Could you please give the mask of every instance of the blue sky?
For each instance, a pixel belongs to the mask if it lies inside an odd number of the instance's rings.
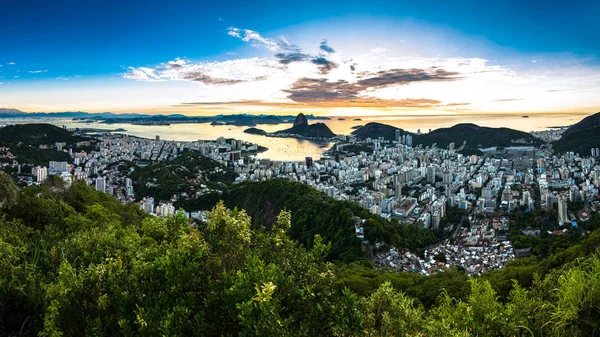
[[[408,111],[461,112],[595,110],[600,103],[594,99],[599,89],[600,25],[596,24],[600,6],[599,1],[273,1],[250,2],[150,1],[59,1],[6,1],[0,12],[0,107],[14,107],[27,111],[102,110],[203,114],[245,111],[273,112],[298,109],[314,109],[315,113],[401,113]],[[497,92],[497,96],[485,94],[483,99],[463,94],[472,86]],[[308,90],[341,93],[331,99],[297,94]],[[502,73],[501,77],[480,77],[481,73]],[[359,81],[386,75],[387,81]],[[443,76],[430,76],[439,68],[448,72]],[[301,59],[287,59],[280,56],[291,52]],[[319,49],[324,39],[333,52]],[[346,87],[345,83],[357,84],[361,90]],[[324,63],[333,66],[324,71]],[[408,69],[422,69],[418,74]]]

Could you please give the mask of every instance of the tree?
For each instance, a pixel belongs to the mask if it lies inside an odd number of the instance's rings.
[[[17,189],[16,185],[10,176],[4,172],[0,170],[0,210],[4,208],[8,209],[15,205],[17,201]]]

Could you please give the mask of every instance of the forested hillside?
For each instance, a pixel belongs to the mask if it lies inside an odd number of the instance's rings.
[[[234,182],[236,175],[231,169],[195,151],[190,150],[185,152],[174,160],[146,166],[139,166],[129,162],[120,163],[120,168],[124,174],[129,175],[133,181],[136,199],[139,200],[147,196],[153,196],[159,200],[163,199],[168,200],[175,194],[183,192],[190,194],[194,193],[203,185],[212,188],[221,188]],[[125,172],[131,169],[134,170],[129,174]]]
[[[270,228],[281,210],[288,210],[292,212],[292,225],[289,233],[291,237],[308,247],[312,247],[312,242],[315,234],[320,234],[324,240],[333,244],[328,258],[350,261],[367,256],[366,252],[361,252],[360,240],[356,239],[354,225],[360,220],[364,218],[365,238],[372,243],[382,241],[400,247],[415,250],[422,249],[438,241],[431,231],[415,225],[401,225],[396,220],[387,221],[352,202],[338,201],[304,184],[283,179],[270,179],[262,182],[248,182],[234,185],[222,194],[215,194],[182,203],[183,207],[190,210],[211,209],[218,200],[224,200],[226,207],[237,207],[246,210],[253,220],[255,227],[265,226]]]
[[[562,264],[535,279],[529,288],[513,282],[509,296],[500,298],[487,277],[468,279],[458,270],[433,276],[387,277],[381,271],[323,262],[330,248],[317,234],[310,250],[289,238],[292,212],[280,212],[270,229],[252,229],[250,217],[242,210],[230,210],[219,202],[210,213],[206,224],[194,229],[182,216],[164,219],[147,217],[132,205],[122,205],[110,197],[79,184],[68,190],[25,189],[15,194],[15,186],[0,172],[0,196],[10,196],[1,199],[0,240],[0,335],[15,336],[132,336],[136,335],[191,336],[596,336],[600,328],[600,258],[597,254],[598,232],[594,233],[572,252],[566,251],[557,258]],[[352,268],[364,269],[364,273],[382,282],[367,283],[374,287],[357,292],[344,286],[353,274]],[[425,293],[436,300],[426,302],[420,298]],[[36,209],[32,216],[22,211]]]

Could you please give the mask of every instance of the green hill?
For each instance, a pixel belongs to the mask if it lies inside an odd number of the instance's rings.
[[[591,115],[586,117],[579,122],[575,124],[570,127],[563,133],[563,137],[573,134],[573,133],[587,129],[600,127],[600,112]],[[599,132],[600,134],[600,131],[596,131]]]
[[[549,258],[552,270],[532,266],[533,258],[515,260],[505,269],[469,279],[458,269],[446,270],[430,277],[369,268],[368,263],[338,264],[323,262],[329,248],[316,236],[312,249],[306,249],[288,236],[294,213],[280,212],[272,229],[251,229],[251,218],[242,211],[228,209],[219,203],[210,211],[207,223],[194,228],[181,216],[164,219],[146,216],[136,204],[123,204],[78,182],[64,192],[42,187],[22,188],[14,206],[0,210],[0,336],[485,336],[596,336],[600,330],[600,265],[598,229],[587,235],[584,241]],[[510,296],[500,296],[493,285],[499,280],[509,284]],[[521,282],[524,273],[533,280],[527,286]],[[6,194],[10,184],[1,184],[0,193]]]
[[[162,199],[167,200],[177,193],[184,192],[191,194],[198,190],[202,184],[206,185],[210,188],[223,188],[225,185],[233,183],[235,179],[235,173],[229,168],[207,157],[203,156],[198,151],[188,151],[171,161],[145,166],[138,166],[130,163],[120,167],[124,172],[133,167],[133,172],[129,175],[134,185],[136,199],[139,200],[147,196],[152,196],[158,200]]]
[[[568,134],[563,134],[561,138],[557,141],[553,142],[553,148],[556,153],[562,153],[570,151],[583,155],[588,156],[591,154],[591,148],[600,148],[600,128],[590,128],[572,132]]]
[[[46,145],[53,145],[58,142],[65,142],[68,146],[78,142],[89,140],[88,138],[82,137],[74,134],[70,131],[50,124],[21,124],[19,125],[11,125],[1,128],[0,129],[0,141],[11,143],[22,143],[33,146]]]
[[[218,200],[224,200],[227,206],[245,209],[253,219],[253,224],[258,227],[264,226],[271,227],[280,211],[286,209],[292,212],[292,226],[289,233],[292,237],[308,247],[312,247],[314,234],[320,234],[326,242],[332,242],[332,247],[329,255],[330,259],[353,261],[364,255],[361,251],[360,242],[354,234],[356,220],[353,216],[366,220],[365,225],[365,238],[373,243],[381,241],[400,247],[418,250],[435,243],[437,239],[432,232],[419,226],[401,225],[396,221],[391,222],[371,213],[354,202],[338,201],[304,184],[283,179],[270,179],[262,182],[248,182],[232,186],[223,193],[209,196],[196,200],[190,200],[181,204],[187,210],[211,209]]]
[[[399,128],[385,124],[375,122],[371,122],[357,128],[351,132],[352,135],[362,139],[369,138],[377,138],[382,137],[387,140],[395,140],[396,134],[396,130],[400,130],[402,134],[413,134],[411,133]]]
[[[466,140],[466,148],[483,148],[497,146],[501,146],[538,145],[544,143],[528,133],[508,128],[497,128],[483,127],[473,124],[458,124],[448,128],[443,128],[437,129],[429,133],[415,136],[413,140],[413,144],[421,144],[428,146],[435,144],[439,147],[444,148],[454,141],[456,148],[460,147]]]

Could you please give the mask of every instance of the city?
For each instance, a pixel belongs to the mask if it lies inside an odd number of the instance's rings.
[[[549,228],[526,228],[522,234],[538,236],[545,230],[551,235],[561,235],[568,231],[577,230],[578,224],[586,221],[600,209],[598,190],[600,171],[596,150],[592,149],[594,156],[582,157],[571,152],[557,156],[547,147],[518,146],[500,149],[484,149],[481,155],[462,155],[452,142],[447,148],[412,146],[412,137],[397,130],[394,140],[337,136],[337,143],[320,159],[306,158],[305,162],[283,162],[252,158],[259,149],[258,145],[238,140],[221,138],[213,141],[178,142],[161,140],[159,134],[153,140],[119,134],[105,133],[94,135],[96,148],[88,153],[68,151],[74,163],[50,161],[47,167],[33,166],[30,171],[16,160],[12,163],[22,181],[28,184],[40,184],[52,176],[60,177],[67,187],[75,180],[82,180],[99,191],[113,196],[122,202],[137,202],[146,213],[164,217],[180,212],[193,222],[206,220],[206,210],[193,209],[177,210],[175,206],[178,200],[199,197],[208,193],[219,192],[219,188],[211,188],[201,181],[193,195],[180,191],[162,200],[155,195],[145,195],[137,200],[131,175],[135,168],[119,169],[122,163],[135,163],[142,167],[172,161],[185,152],[193,151],[222,165],[212,170],[233,170],[236,183],[281,178],[304,183],[335,199],[355,202],[373,214],[389,219],[394,218],[405,224],[417,224],[427,229],[444,231],[449,239],[427,249],[421,257],[410,251],[397,249],[384,242],[374,242],[377,252],[372,259],[379,266],[429,275],[445,268],[462,267],[470,275],[501,268],[514,257],[530,255],[528,248],[514,249],[508,238],[509,223],[508,214],[514,211],[557,210],[557,218]],[[360,218],[355,224],[356,238],[368,246]],[[456,223],[447,223],[448,209],[462,212]],[[556,130],[535,133],[538,138],[552,137]],[[55,151],[67,151],[64,143],[55,143]],[[9,149],[0,149],[4,158],[10,158]],[[199,170],[195,173],[199,178],[210,173]],[[147,187],[154,187],[156,183],[146,182]],[[90,145],[89,141],[76,146]]]

